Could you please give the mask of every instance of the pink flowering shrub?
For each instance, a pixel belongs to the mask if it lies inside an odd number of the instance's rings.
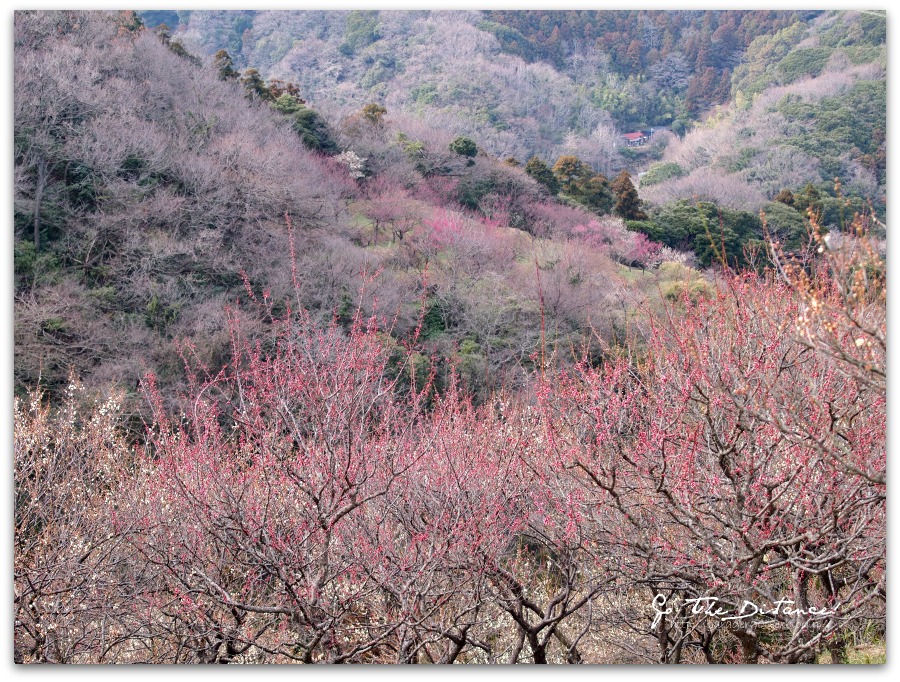
[[[811,660],[823,642],[840,655],[848,621],[870,619],[884,607],[885,396],[876,380],[883,364],[883,312],[876,300],[853,305],[852,319],[868,320],[862,343],[846,333],[848,308],[834,289],[817,290],[813,307],[808,290],[749,275],[735,275],[712,298],[680,302],[685,311],[657,321],[650,337],[647,363],[637,367],[623,358],[598,368],[583,366],[575,373],[543,388],[542,399],[557,466],[583,491],[585,514],[596,505],[607,519],[599,529],[603,543],[616,550],[623,579],[661,597],[671,610],[653,621],[651,630],[658,635],[660,662],[685,660],[684,633],[692,630],[703,644],[694,650],[707,660],[796,662]],[[769,609],[769,615],[725,621],[696,615],[689,600],[708,598],[731,615],[756,611],[744,601]]]

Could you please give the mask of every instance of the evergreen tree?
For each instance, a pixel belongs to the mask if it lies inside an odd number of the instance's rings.
[[[171,31],[165,23],[159,25],[153,30],[161,42],[173,53],[182,58],[186,59],[198,67],[202,65],[202,61],[194,55],[188,52],[181,42],[177,40],[172,40],[171,35]]]
[[[615,197],[611,191],[610,184],[607,178],[601,174],[596,174],[578,185],[579,194],[575,198],[586,207],[597,214],[604,215],[609,214],[613,209],[615,201]]]
[[[627,171],[622,170],[612,183],[611,188],[616,197],[616,201],[614,209],[615,213],[626,220],[647,220],[647,215],[641,208],[641,201]]]
[[[474,141],[467,137],[460,136],[454,139],[449,146],[450,150],[462,156],[471,157],[476,157],[478,150],[477,146]]]
[[[266,101],[272,101],[272,96],[260,74],[256,68],[249,68],[244,71],[244,75],[240,79],[245,88],[248,99],[253,99],[257,98]]]
[[[564,155],[559,157],[553,168],[553,172],[558,180],[562,191],[570,196],[577,197],[582,191],[581,185],[593,176],[591,168],[576,156],[572,155]]]
[[[528,161],[525,167],[526,173],[536,181],[546,187],[552,195],[557,195],[560,189],[558,180],[548,165],[542,160],[535,156]]]
[[[475,163],[474,157],[478,154],[478,149],[476,143],[468,137],[461,136],[454,139],[449,146],[450,150],[459,155],[467,158],[467,166],[473,166]]]
[[[377,32],[379,11],[375,10],[354,10],[346,17],[345,32],[345,41],[339,46],[339,51],[346,56],[350,57],[360,50],[375,42],[378,38]]]
[[[214,56],[214,65],[218,72],[219,79],[225,81],[235,79],[239,76],[239,72],[233,68],[233,60],[229,53],[224,49],[220,49]]]
[[[804,213],[811,208],[814,212],[820,212],[822,207],[821,198],[821,192],[812,183],[808,183],[800,193],[795,196],[794,207],[798,210]]]
[[[314,110],[301,105],[293,117],[293,128],[300,136],[305,146],[314,151],[330,155],[336,154],[340,151],[336,143],[332,138],[326,121]]]
[[[788,206],[793,207],[795,203],[795,198],[792,192],[788,189],[783,189],[775,196],[774,201],[784,204]]]
[[[387,113],[387,109],[383,106],[377,103],[369,103],[363,107],[361,111],[362,115],[370,124],[375,125],[381,124],[384,115]]]
[[[277,98],[272,104],[272,108],[283,114],[289,115],[294,114],[300,111],[304,108],[304,102],[289,94],[285,93]]]

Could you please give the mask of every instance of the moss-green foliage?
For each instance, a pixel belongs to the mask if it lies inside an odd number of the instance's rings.
[[[814,47],[794,50],[779,63],[777,67],[783,83],[791,83],[800,78],[818,76],[824,68],[833,51],[830,47]]]
[[[447,330],[448,326],[447,321],[447,317],[449,312],[443,302],[436,300],[429,300],[423,317],[422,338],[427,339],[434,338]]]
[[[113,286],[105,286],[87,290],[87,296],[97,302],[102,309],[107,310],[114,309],[117,303],[117,289]]]
[[[616,196],[607,178],[600,174],[595,174],[589,166],[573,155],[563,155],[558,159],[553,168],[560,190],[567,197],[594,212],[601,215],[610,213],[616,201]]]
[[[806,101],[795,95],[786,95],[777,103],[776,108],[788,121],[805,124],[796,128],[797,134],[785,142],[795,145],[805,152],[819,159],[823,180],[828,181],[844,175],[841,157],[848,154],[859,153],[877,156],[884,145],[886,126],[886,80],[858,81],[846,93],[824,98],[815,103]]]
[[[525,172],[536,181],[545,187],[552,195],[556,195],[560,190],[560,185],[556,176],[548,165],[541,159],[537,157],[532,157],[525,166]]]
[[[428,162],[426,146],[422,141],[410,139],[404,132],[399,132],[396,138],[398,143],[403,150],[408,159],[412,162],[416,170],[424,176],[439,175],[449,171],[449,169],[440,167],[435,168]]]
[[[195,66],[201,66],[202,60],[196,56],[188,52],[182,43],[178,40],[171,39],[171,29],[164,23],[157,26],[154,31],[162,43],[174,54],[190,62]]]
[[[864,13],[848,13],[844,15],[820,36],[820,44],[831,47],[844,47],[860,45],[878,46],[886,44],[886,14],[876,11],[868,11]]]
[[[45,284],[52,284],[58,280],[62,272],[58,256],[54,253],[48,251],[36,252],[33,241],[16,240],[14,244],[14,270],[17,290],[27,287],[39,287]]]
[[[595,174],[578,185],[576,194],[571,195],[578,203],[599,215],[609,214],[617,203],[616,197],[607,178],[599,174]],[[635,191],[634,196],[637,196]]]
[[[758,216],[749,212],[721,208],[710,202],[692,203],[686,199],[666,205],[657,211],[647,220],[625,222],[628,229],[646,234],[650,239],[681,250],[693,251],[704,266],[725,261],[730,265],[741,265],[745,263],[744,247],[763,238],[762,225]]]
[[[824,196],[818,203],[818,214],[820,223],[827,228],[847,227],[855,214],[865,215],[869,213],[871,206],[861,197],[842,197]]]
[[[748,168],[753,160],[761,151],[754,147],[744,147],[739,150],[737,154],[731,157],[726,164],[726,170],[731,173],[739,172]]]
[[[711,288],[708,283],[701,279],[696,279],[692,280],[680,280],[669,282],[659,288],[665,299],[671,302],[681,302],[686,295],[690,301],[695,303],[702,298],[708,297],[711,292]]]
[[[357,306],[355,302],[348,292],[343,292],[340,298],[340,302],[335,313],[337,321],[346,328],[352,323]]]
[[[373,125],[380,125],[383,121],[383,116],[387,113],[387,109],[382,105],[376,102],[372,102],[367,104],[361,109],[361,113],[364,119],[369,123]]]
[[[625,78],[607,80],[591,88],[589,94],[593,103],[610,113],[622,130],[641,129],[651,126],[670,126],[683,109],[684,98],[683,87],[672,91],[662,88],[648,88],[646,79],[631,75]],[[627,148],[623,151],[638,151],[638,148]],[[643,148],[639,150],[647,154],[650,148]]]
[[[492,21],[483,21],[478,24],[478,29],[492,33],[497,39],[503,51],[523,58],[528,61],[532,61],[534,54],[534,49],[532,43],[517,29]]]
[[[84,164],[76,161],[68,164],[65,170],[65,183],[69,201],[78,209],[92,211],[97,208],[98,196],[98,182],[91,168]]]
[[[672,262],[664,262],[659,267],[656,274],[658,278],[658,287],[662,297],[671,302],[680,302],[686,294],[690,300],[697,302],[701,297],[709,297],[713,292],[713,288],[703,277],[699,272],[681,264]]]
[[[233,54],[241,55],[244,47],[243,42],[244,33],[253,27],[253,11],[249,11],[240,13],[232,19],[231,26],[231,31],[223,47],[228,50]]]
[[[788,54],[808,33],[808,25],[803,22],[797,22],[771,35],[763,35],[754,39],[745,52],[743,63],[735,68],[732,79],[732,95],[740,91],[749,99],[776,81],[777,75],[776,65],[782,61]]]
[[[591,168],[579,158],[570,154],[567,154],[558,158],[553,166],[553,172],[559,182],[559,186],[562,191],[571,196],[578,193],[578,186],[592,175]]]
[[[225,49],[219,49],[214,56],[214,65],[218,73],[219,79],[225,81],[235,79],[241,74],[233,68],[234,64],[232,57]]]
[[[432,373],[433,360],[424,354],[416,351],[410,352],[402,345],[393,338],[387,335],[382,335],[381,337],[385,346],[388,350],[388,359],[385,369],[387,377],[398,380],[398,389],[402,392],[409,390],[414,386],[417,391],[423,390]],[[438,380],[433,388],[438,390],[442,388],[438,375]],[[433,397],[433,393],[425,397],[429,400]]]
[[[656,241],[660,241],[654,237],[661,235],[661,230],[657,228],[656,223],[648,217],[646,220],[633,220],[625,221],[626,228],[631,231],[643,233]]]
[[[51,317],[43,320],[40,325],[41,332],[54,335],[63,334],[67,331],[69,325],[67,323],[65,319],[58,317]]]
[[[196,66],[202,66],[202,60],[188,51],[180,41],[176,40],[167,43],[168,49],[178,56],[190,62]]]
[[[460,180],[456,186],[455,195],[456,200],[463,206],[471,210],[478,210],[482,200],[488,195],[494,193],[495,189],[495,185],[490,177],[482,178],[465,177]]]
[[[480,345],[472,339],[467,338],[461,341],[459,347],[459,355],[472,355],[480,352]]]
[[[869,11],[864,13],[843,12],[830,17],[825,29],[817,33],[818,44],[812,47],[799,47],[800,43],[809,35],[809,25],[805,22],[798,22],[771,35],[761,35],[754,39],[744,54],[743,63],[735,68],[732,80],[732,95],[740,92],[748,99],[774,83],[790,83],[802,77],[820,75],[832,54],[838,49],[847,55],[854,65],[872,62],[886,62],[886,20],[884,14]]]
[[[285,93],[272,103],[272,107],[277,111],[290,117],[292,121],[292,127],[301,138],[305,146],[313,150],[326,154],[335,154],[339,152],[339,148],[333,139],[326,121],[314,110],[305,106],[299,99],[289,94]]]
[[[345,38],[339,49],[346,56],[352,56],[358,51],[374,43],[377,39],[376,29],[378,25],[378,10],[372,10],[362,11],[357,10],[350,12],[346,22]]]
[[[869,43],[873,45],[880,45],[886,43],[887,31],[887,22],[885,13],[874,11],[868,11],[859,15],[859,22],[861,29],[861,35],[858,42]]]
[[[257,40],[253,47],[254,59],[254,63],[261,64],[274,64],[278,62],[288,53],[295,43],[295,37],[289,33],[283,32],[268,32]]]
[[[678,164],[673,162],[659,162],[651,165],[646,172],[640,178],[640,185],[644,187],[657,184],[669,179],[683,177],[688,173]]]
[[[460,136],[454,139],[449,146],[450,150],[460,155],[468,157],[475,157],[478,152],[477,144],[474,141],[467,137]]]
[[[808,220],[801,212],[792,207],[780,202],[769,202],[764,208],[764,212],[768,231],[770,236],[781,244],[783,248],[790,250],[797,249],[805,245],[809,237],[808,230]]]
[[[260,99],[266,101],[272,101],[272,94],[266,85],[264,80],[256,68],[250,68],[245,70],[240,80],[244,86],[248,99]]]
[[[247,66],[245,48],[249,51],[252,45],[244,46],[244,36],[247,31],[253,28],[253,21],[257,12],[252,10],[234,10],[226,12],[217,13],[215,21],[206,22],[202,19],[198,20],[203,27],[202,36],[202,42],[209,51],[224,50],[232,56],[235,65],[240,68]],[[189,10],[179,10],[173,13],[177,15],[176,23],[165,22],[174,29],[176,25],[188,26],[191,22],[193,11]],[[195,23],[191,28],[196,28],[197,22],[197,17],[192,17]],[[259,62],[254,60],[257,66],[262,66]],[[197,15],[202,16],[204,13],[198,11]]]
[[[168,326],[177,320],[180,314],[181,305],[168,305],[155,294],[154,294],[148,302],[145,312],[145,321],[147,326],[159,332],[164,332]]]
[[[425,105],[429,105],[437,103],[439,100],[439,94],[437,86],[433,83],[426,83],[414,88],[411,91],[413,98],[418,104]]]
[[[301,101],[292,95],[285,93],[272,103],[272,108],[280,114],[284,114],[286,116],[290,116],[299,112],[306,108]]]
[[[882,63],[886,68],[887,59],[886,46],[882,45],[877,46],[861,44],[840,48],[839,51],[846,55],[854,66],[867,63]]]
[[[377,85],[391,80],[395,73],[396,69],[396,59],[388,55],[381,55],[364,61],[370,66],[358,81],[360,86],[366,90],[370,90]]]
[[[457,353],[454,358],[455,364],[455,370],[463,387],[467,390],[475,391],[484,386],[484,378],[488,368],[488,363],[480,344],[467,337],[460,342]],[[476,399],[485,397],[475,393]]]
[[[16,277],[27,277],[31,275],[38,255],[33,242],[16,240],[14,244],[14,268]]]

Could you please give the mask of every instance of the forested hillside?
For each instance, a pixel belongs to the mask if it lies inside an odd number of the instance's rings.
[[[15,535],[14,540],[14,655],[16,663],[884,663],[886,655],[886,32],[883,12],[71,11],[17,11],[14,20]]]
[[[553,93],[552,100],[563,100],[574,111],[599,108],[610,113],[621,127],[666,126],[679,119],[678,129],[714,104],[728,101],[732,69],[742,61],[743,52],[755,38],[812,18],[817,12],[629,11],[506,11],[425,13],[371,11],[340,13],[218,12],[151,13],[151,23],[167,21],[177,25],[187,42],[208,53],[224,47],[236,53],[243,64],[281,74],[314,48],[319,60],[327,63],[343,97],[351,94],[346,85],[373,96],[397,90],[417,79],[415,101],[429,110],[461,105],[472,96],[486,107],[484,122],[498,128],[518,126],[507,111],[490,112],[489,91],[464,89],[466,69],[462,65],[474,55],[488,58],[479,64],[500,77],[507,71],[523,72],[531,77],[510,82],[474,69],[470,73],[501,89],[493,93],[496,101],[509,106],[508,90],[513,87],[520,92],[548,74],[545,69],[527,67],[540,61],[554,67],[568,87]],[[555,117],[539,116],[551,133],[589,132],[592,121],[559,112]],[[423,74],[416,55],[408,51],[405,38],[410,35],[437,51]],[[324,82],[308,82],[308,91],[319,100],[329,96],[323,90]],[[521,60],[498,57],[497,50]]]
[[[170,339],[185,334],[195,335],[213,356],[221,346],[222,304],[241,282],[240,271],[255,279],[289,267],[282,246],[282,215],[287,212],[309,227],[333,224],[340,207],[341,184],[328,179],[323,163],[307,150],[289,127],[265,110],[245,103],[239,86],[220,83],[212,69],[203,69],[167,48],[157,36],[104,15],[22,14],[16,24],[15,176],[16,264],[16,377],[22,384],[59,386],[71,369],[83,377],[132,389],[146,370],[173,363]]]
[[[759,36],[771,34],[786,26],[810,20],[819,12],[753,11],[502,11],[485,11],[486,22],[479,26],[496,34],[504,51],[520,55],[528,61],[544,60],[571,74],[579,83],[600,64],[620,79],[608,79],[591,97],[613,113],[617,121],[639,127],[642,123],[665,125],[678,119],[677,130],[689,119],[702,114],[712,105],[728,101],[732,70],[743,61],[745,49]]]
[[[745,246],[765,239],[759,212],[765,208],[772,230],[795,244],[804,238],[805,210],[811,205],[822,211],[824,224],[834,226],[843,218],[839,206],[851,200],[844,219],[870,205],[884,219],[886,23],[879,12],[639,11],[586,12],[510,11],[429,13],[369,11],[339,13],[293,12],[185,12],[151,18],[178,23],[178,36],[199,53],[211,54],[222,48],[234,50],[233,59],[274,77],[298,80],[306,97],[329,112],[344,112],[372,101],[473,138],[483,149],[500,158],[553,160],[571,154],[609,179],[624,169],[641,177],[640,196],[651,208],[651,222],[630,225],[656,241],[692,251],[707,265],[711,256],[703,229],[671,229],[661,222],[684,202],[708,201],[710,210],[745,211],[726,235],[728,258],[741,260]],[[656,132],[648,145],[634,148],[623,145],[621,133],[651,128]]]
[[[733,208],[757,211],[764,208],[780,228],[789,230],[788,222],[799,223],[794,217],[772,201],[799,210],[801,219],[807,207],[813,204],[826,225],[836,225],[845,217],[870,205],[882,217],[885,210],[886,117],[886,41],[884,17],[873,13],[828,13],[807,24],[795,23],[769,36],[755,38],[732,79],[733,102],[666,149],[663,159],[642,178],[642,197],[656,204],[695,196]]]
[[[173,343],[189,336],[206,362],[220,363],[228,347],[223,307],[245,293],[245,283],[280,300],[292,289],[285,216],[295,225],[301,305],[327,321],[335,314],[346,324],[357,307],[392,319],[393,336],[401,341],[414,332],[424,305],[423,349],[447,372],[452,364],[477,392],[519,379],[532,367],[539,340],[539,285],[545,295],[545,337],[563,349],[623,339],[627,317],[654,284],[636,285],[629,266],[648,267],[667,257],[613,214],[616,195],[609,181],[572,156],[562,188],[548,167],[551,190],[523,170],[487,155],[473,141],[410,115],[396,114],[374,105],[328,120],[304,103],[297,84],[263,79],[248,69],[241,75],[225,61],[202,64],[167,33],[114,22],[98,15],[25,15],[18,24],[16,86],[16,378],[19,385],[64,386],[71,370],[90,383],[134,391],[146,370],[174,386],[185,377]],[[660,276],[668,287],[696,275],[678,270]],[[262,324],[266,315],[241,309]]]

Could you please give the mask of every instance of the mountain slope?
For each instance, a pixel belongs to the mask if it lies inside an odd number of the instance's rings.
[[[153,370],[170,397],[185,379],[178,349],[196,354],[212,369],[224,362],[230,342],[225,311],[229,305],[251,335],[265,331],[269,314],[248,300],[248,289],[278,302],[293,297],[318,320],[348,322],[355,308],[381,316],[399,344],[424,325],[422,363],[436,362],[443,378],[457,365],[473,392],[519,381],[534,363],[541,295],[545,295],[546,342],[566,348],[564,362],[587,343],[593,355],[603,352],[597,344],[622,337],[621,321],[643,296],[623,264],[649,263],[646,243],[617,220],[559,202],[523,170],[497,161],[474,144],[412,116],[357,111],[315,123],[341,155],[316,153],[307,148],[311,110],[285,91],[275,101],[267,84],[259,82],[249,89],[211,64],[202,65],[170,37],[143,28],[132,14],[53,12],[16,15],[16,366],[17,386],[64,387],[71,370],[94,387],[133,390],[143,373]],[[284,216],[296,226],[293,265]]]
[[[747,60],[736,69],[733,81],[734,102],[666,150],[663,162],[678,165],[670,178],[642,189],[642,196],[656,204],[697,195],[736,208],[757,210],[785,189],[797,194],[811,183],[822,196],[833,195],[836,178],[842,183],[842,194],[854,200],[854,210],[861,210],[869,201],[883,217],[885,206],[886,116],[886,49],[883,14],[852,12],[830,12],[808,25],[796,23],[772,36],[758,38],[747,51]],[[826,210],[826,223],[835,224],[837,212]]]

